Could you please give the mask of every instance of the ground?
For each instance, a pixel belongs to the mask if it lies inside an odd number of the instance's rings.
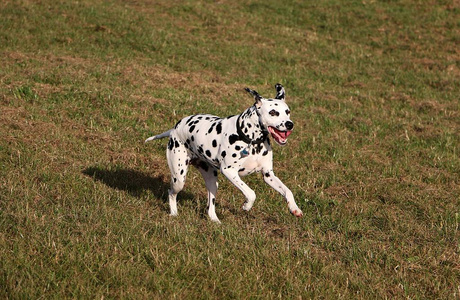
[[[362,299],[377,298],[454,299],[460,296],[460,157],[460,47],[459,1],[352,1],[345,4],[333,0],[316,3],[292,1],[105,1],[21,1],[2,1],[0,9],[0,293],[3,298],[293,298]],[[166,140],[144,145],[145,138],[172,128],[181,117],[201,112],[224,116],[237,114],[254,103],[243,87],[255,89],[263,95],[273,95],[275,82],[283,83],[295,128],[286,147],[274,146],[274,170],[292,191],[305,217],[298,219],[291,216],[282,198],[254,174],[244,179],[259,196],[249,213],[240,209],[245,197],[221,175],[216,210],[222,225],[213,224],[206,216],[206,189],[198,171],[190,170],[185,190],[179,194],[179,217],[168,217],[167,195],[169,172],[165,158]]]

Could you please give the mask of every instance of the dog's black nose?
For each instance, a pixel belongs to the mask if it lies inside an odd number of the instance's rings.
[[[292,130],[293,126],[294,128],[294,123],[290,121],[287,121],[285,124],[285,125],[287,129],[288,130]]]

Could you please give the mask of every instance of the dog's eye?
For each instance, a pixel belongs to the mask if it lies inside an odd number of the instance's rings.
[[[286,114],[289,115],[290,114],[290,110],[286,110]]]
[[[272,116],[279,116],[279,112],[276,111],[276,110],[272,110],[268,113]]]

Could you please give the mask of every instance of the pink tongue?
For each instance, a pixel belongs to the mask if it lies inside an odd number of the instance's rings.
[[[289,131],[283,132],[279,131],[277,132],[283,139],[287,139],[287,138],[292,132],[293,131]]]

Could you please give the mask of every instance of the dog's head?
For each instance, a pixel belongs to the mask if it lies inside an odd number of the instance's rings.
[[[275,85],[277,93],[275,98],[264,98],[255,91],[245,87],[245,90],[253,95],[256,101],[254,105],[257,109],[257,113],[259,117],[259,121],[270,133],[275,141],[279,144],[284,146],[287,142],[287,138],[292,132],[294,124],[290,119],[290,111],[288,106],[285,102],[285,92],[283,86],[279,83]]]

